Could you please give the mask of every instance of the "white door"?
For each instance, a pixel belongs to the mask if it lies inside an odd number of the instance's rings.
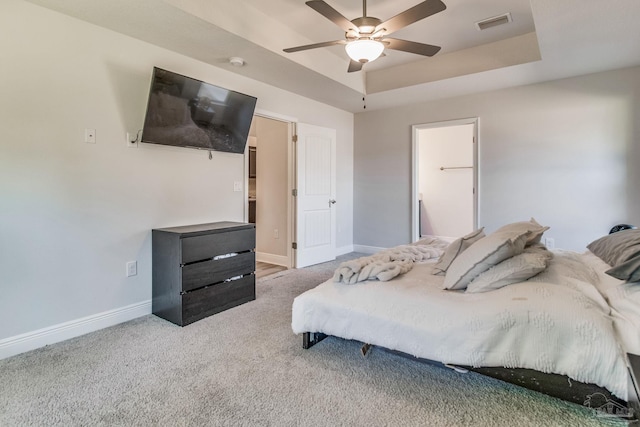
[[[475,140],[477,120],[471,119],[468,121],[460,121],[418,126],[414,127],[414,159],[415,171],[414,180],[417,217],[414,223],[417,227],[414,238],[422,236],[460,237],[474,230],[477,224],[476,211],[476,147]]]
[[[297,124],[297,154],[296,158],[297,180],[296,239],[297,248],[296,253],[296,267],[299,268],[335,259],[336,245],[336,164],[336,130],[305,124]]]

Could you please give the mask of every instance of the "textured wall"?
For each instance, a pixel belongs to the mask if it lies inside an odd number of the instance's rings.
[[[409,242],[411,234],[411,125],[472,117],[479,117],[479,225],[490,231],[507,222],[535,218],[551,228],[546,235],[554,237],[556,246],[580,251],[593,239],[605,234],[612,225],[621,222],[640,224],[640,192],[637,187],[640,177],[637,165],[640,161],[640,68],[630,68],[544,83],[384,110],[356,114],[355,163],[354,243],[358,245],[385,247]]]

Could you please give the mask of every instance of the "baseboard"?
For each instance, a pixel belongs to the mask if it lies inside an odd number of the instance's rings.
[[[134,319],[151,313],[151,300],[96,314],[16,336],[0,340],[0,359],[2,359],[82,335]]]
[[[349,253],[354,252],[354,246],[352,245],[348,245],[342,247],[336,248],[336,256],[339,256],[344,255]]]
[[[353,245],[353,248],[355,252],[363,253],[368,254],[373,254],[388,248],[360,245]]]
[[[282,266],[288,267],[289,263],[287,262],[289,261],[287,256],[283,256],[260,252],[256,252],[256,261],[261,262]]]

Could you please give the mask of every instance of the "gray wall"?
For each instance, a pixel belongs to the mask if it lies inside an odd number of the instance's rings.
[[[153,65],[258,97],[258,109],[336,129],[340,156],[337,166],[344,198],[352,196],[353,114],[317,102],[149,44],[22,1],[6,0],[0,2],[1,53],[0,106],[0,288],[0,352],[3,339],[73,322],[86,317],[106,319],[102,327],[112,319],[100,313],[113,313],[129,306],[147,306],[151,298],[151,228],[226,220],[243,221],[246,193],[233,191],[234,182],[246,180],[243,155],[215,152],[211,161],[205,151],[145,144],[137,148],[127,148],[124,135],[142,128]],[[352,210],[343,210],[338,216],[339,226],[346,230],[339,245],[352,246]],[[138,275],[127,279],[124,265],[130,260],[138,260]],[[97,144],[84,143],[84,128],[96,129]]]
[[[257,198],[256,219],[256,244],[257,258],[267,255],[274,256],[280,259],[287,256],[288,214],[288,207],[287,202],[289,197],[288,184],[288,169],[289,125],[284,122],[256,116],[255,121],[256,130],[257,162],[256,194]],[[279,232],[277,239],[273,233],[276,228]]]
[[[533,218],[552,228],[545,235],[555,238],[555,246],[582,251],[590,241],[606,233],[612,225],[622,222],[640,223],[640,171],[640,68],[631,68],[544,83],[384,110],[356,114],[354,156],[354,245],[386,247],[410,242],[411,232],[411,125],[479,116],[479,224],[491,231],[505,223]]]

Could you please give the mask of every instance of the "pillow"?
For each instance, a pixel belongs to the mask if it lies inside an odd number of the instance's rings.
[[[590,243],[587,247],[589,250],[605,262],[614,267],[619,265],[636,257],[640,256],[640,229],[629,229],[607,235]]]
[[[532,217],[530,221],[517,222],[508,224],[503,226],[496,230],[496,232],[505,232],[505,231],[518,233],[520,232],[529,231],[530,233],[527,242],[527,246],[531,244],[540,242],[543,234],[550,227],[541,225]]]
[[[433,267],[432,274],[437,275],[444,275],[455,258],[475,242],[485,236],[484,227],[481,228],[453,241],[445,250]]]
[[[617,265],[613,268],[606,271],[605,273],[610,275],[616,278],[630,282],[640,282],[640,256],[639,256]]]
[[[498,232],[497,231],[473,243],[470,247],[454,259],[447,271],[443,287],[445,289],[464,289],[478,275],[504,260],[522,253],[527,242],[530,232],[528,231],[518,233],[506,231]]]
[[[545,247],[539,248],[533,246],[525,249],[523,253],[512,257],[503,261],[477,276],[467,287],[466,292],[471,293],[485,292],[501,288],[508,285],[526,280],[545,270],[549,263],[553,255]]]

